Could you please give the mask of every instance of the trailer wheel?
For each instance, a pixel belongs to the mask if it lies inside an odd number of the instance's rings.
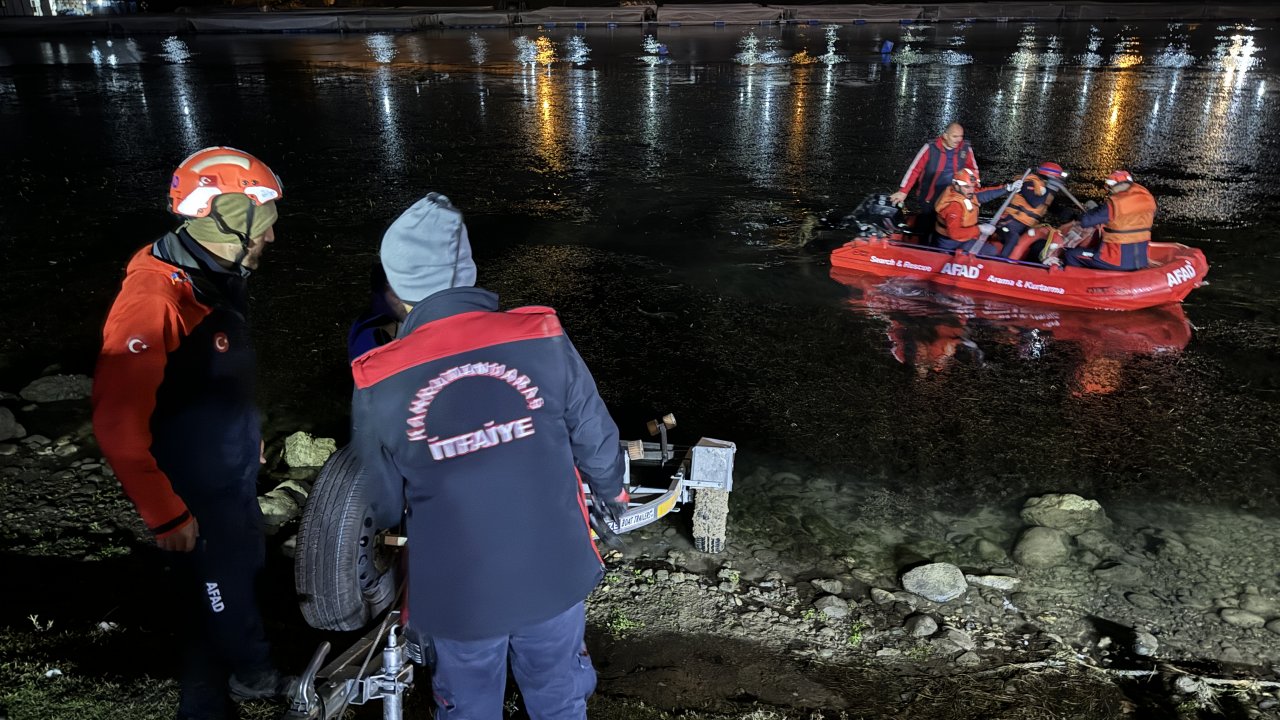
[[[311,627],[323,630],[340,631],[360,630],[394,601],[396,576],[392,555],[374,540],[380,528],[375,527],[368,508],[368,496],[364,473],[354,449],[348,445],[333,454],[320,471],[302,515],[295,561],[295,583],[303,616]]]

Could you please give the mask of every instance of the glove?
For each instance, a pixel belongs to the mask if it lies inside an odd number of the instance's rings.
[[[621,517],[626,512],[630,500],[628,491],[624,488],[618,496],[612,499],[597,498],[594,494],[592,498],[594,508],[598,502],[600,515],[615,526],[619,525]]]
[[[620,494],[613,499],[605,499],[593,493],[589,517],[589,523],[598,538],[608,546],[614,549],[621,550],[624,546],[617,534],[612,528],[620,526],[620,520],[629,505],[629,492],[624,488]]]
[[[1089,200],[1084,203],[1084,207],[1088,210],[1094,209],[1098,207],[1098,203],[1093,200]]]
[[[995,231],[995,226],[989,223],[981,223],[978,227],[983,237],[987,237],[991,236]]]
[[[1023,179],[1019,179],[1005,185],[1005,190],[1010,193],[1017,193],[1022,189],[1023,185]]]

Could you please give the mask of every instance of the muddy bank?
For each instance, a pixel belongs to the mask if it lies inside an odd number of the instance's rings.
[[[601,675],[592,717],[808,718],[1278,717],[1277,672],[1280,668],[1280,583],[1274,569],[1280,521],[1231,509],[1145,505],[1102,507],[1086,499],[1060,496],[960,512],[870,484],[743,464],[730,501],[727,548],[714,556],[693,549],[687,512],[629,534],[624,552],[609,554],[607,577],[589,601],[590,643]],[[84,379],[66,376],[43,382],[40,393],[4,394],[0,421],[0,562],[7,581],[0,595],[0,699],[12,718],[168,717],[176,688],[168,681],[177,626],[154,550],[89,434]],[[286,666],[299,667],[323,635],[304,627],[293,600],[289,553],[295,520],[274,527],[268,620]],[[271,443],[263,493],[285,483],[304,490],[315,469],[288,468],[282,436]],[[278,707],[245,707],[241,717],[275,717]],[[417,693],[409,717],[428,717],[426,695]],[[513,717],[520,717],[518,696],[512,695]]]

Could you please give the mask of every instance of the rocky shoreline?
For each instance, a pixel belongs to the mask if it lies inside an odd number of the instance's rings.
[[[1280,717],[1280,520],[1232,508],[1181,506],[1167,501],[1109,507],[1069,494],[1041,495],[1012,506],[931,507],[902,491],[863,481],[757,468],[735,477],[725,552],[707,555],[694,549],[686,512],[625,535],[625,550],[608,555],[606,579],[589,600],[590,641],[602,678],[592,717],[1042,717]],[[0,399],[0,541],[8,578],[46,561],[65,571],[91,573],[148,552],[148,538],[92,440],[88,414],[88,377],[52,374]],[[3,592],[0,644],[7,648],[0,670],[0,702],[14,718],[32,716],[32,704],[59,702],[54,690],[87,661],[70,649],[62,660],[49,648],[47,622],[74,635],[153,633],[144,620],[115,621],[43,596],[39,581],[30,593]],[[295,520],[320,462],[335,447],[331,441],[280,435],[269,444],[264,503],[280,564],[286,566]],[[113,676],[79,672],[79,682],[115,683]],[[40,717],[96,717],[47,707]],[[277,618],[284,628],[297,618]]]

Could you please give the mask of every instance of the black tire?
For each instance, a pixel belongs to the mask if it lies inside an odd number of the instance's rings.
[[[333,454],[320,471],[302,515],[295,558],[295,583],[303,616],[311,627],[323,630],[350,631],[363,629],[394,601],[397,587],[394,555],[374,541],[378,531],[369,515],[364,473],[354,449],[348,445]]]

